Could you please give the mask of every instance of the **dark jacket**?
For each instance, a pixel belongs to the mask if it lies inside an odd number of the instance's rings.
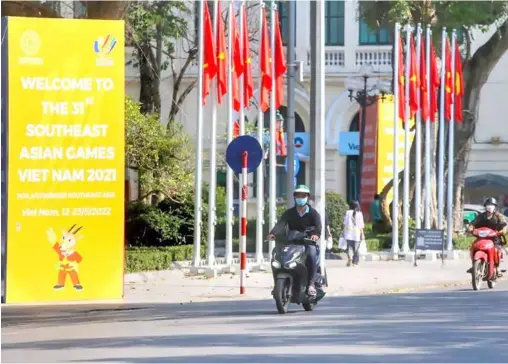
[[[487,211],[477,215],[472,224],[476,228],[486,227],[496,231],[501,231],[507,224],[505,217],[500,213],[496,211],[493,214],[490,219],[487,216]]]
[[[295,207],[290,208],[285,211],[271,231],[270,234],[274,235],[278,235],[285,232],[286,228],[289,230],[294,230],[298,231],[303,232],[308,228],[314,227],[314,235],[321,236],[322,225],[321,224],[321,218],[318,212],[313,208],[309,205],[306,206],[309,208],[309,212],[301,216]]]

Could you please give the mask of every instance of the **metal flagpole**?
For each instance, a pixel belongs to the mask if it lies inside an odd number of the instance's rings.
[[[260,166],[256,171],[256,198],[256,206],[257,210],[256,225],[256,261],[259,265],[263,261],[264,257],[263,252],[263,235],[264,213],[264,157]],[[262,147],[264,144],[264,114],[261,105],[262,83],[262,78],[260,72],[259,81],[258,107],[257,130],[257,137],[260,144]],[[263,11],[264,5],[263,1],[259,1],[259,29],[262,30],[263,20]],[[261,56],[261,38],[259,44],[260,49],[259,53]]]
[[[295,161],[295,146],[294,142],[295,134],[295,47],[296,19],[295,15],[296,11],[296,0],[288,0],[288,35],[287,58],[288,62],[287,75],[287,129],[287,176],[287,207],[289,208],[293,206],[294,202],[290,196],[293,196],[295,176],[294,159]]]
[[[239,79],[240,97],[239,127],[239,135],[245,135],[245,131],[244,96],[245,91],[244,88],[245,74],[245,70]],[[242,0],[239,7],[239,14],[240,28],[239,26],[240,49],[242,53],[242,57],[244,64],[246,61],[243,57],[243,11],[244,1]],[[241,208],[242,189],[243,184],[247,185],[248,181],[243,181],[243,173],[239,177],[239,193],[238,197],[239,207],[239,211]],[[242,230],[242,226],[240,222],[239,227],[239,237],[241,237]],[[241,253],[241,246],[240,251]]]
[[[233,51],[234,45],[233,43],[234,35],[231,31],[233,28],[233,23],[235,20],[235,10],[233,4],[233,0],[231,0],[228,5],[229,21],[228,30],[229,28],[228,47],[228,92],[227,96],[228,108],[227,137],[227,144],[229,145],[233,139],[233,103],[232,80],[233,76],[232,72],[233,66]],[[227,170],[226,179],[226,230],[226,254],[225,252],[226,265],[231,265],[233,262],[232,247],[233,249],[233,220],[234,176],[232,169],[226,165]]]
[[[213,266],[215,262],[215,238],[216,210],[215,206],[216,202],[216,156],[217,112],[217,82],[213,82],[212,85],[210,94],[212,109],[211,128],[210,161],[209,165],[210,171],[209,196],[208,205],[208,238],[207,261],[207,266]],[[218,47],[217,43],[218,25],[218,18],[220,16],[218,9],[218,0],[215,0],[214,5],[214,31],[215,47]],[[215,53],[218,51],[215,48]]]
[[[399,253],[398,228],[398,216],[399,208],[398,210],[399,196],[399,185],[398,152],[399,145],[398,141],[399,119],[399,94],[401,90],[399,90],[399,55],[400,23],[395,23],[394,40],[394,55],[393,60],[394,78],[393,82],[394,100],[394,126],[393,133],[394,137],[393,146],[393,191],[392,214],[392,238],[391,253],[394,255]]]
[[[415,225],[416,229],[421,229],[421,190],[421,177],[422,147],[422,124],[421,126],[422,107],[421,107],[423,100],[421,100],[421,90],[419,87],[417,94],[417,99],[419,107],[416,116],[416,129],[415,133],[416,143],[415,183]],[[421,35],[422,33],[421,24],[418,23],[416,33],[416,61],[418,73],[419,79],[421,75],[420,66],[421,68],[421,57],[426,56],[421,53]],[[424,80],[420,80],[420,82],[424,82]]]
[[[411,54],[410,50],[411,28],[409,24],[405,28],[406,34],[406,42],[405,77],[404,76],[405,84],[405,105],[404,128],[404,164],[403,199],[403,238],[402,253],[409,253],[409,222],[410,206],[409,202],[410,172],[410,149],[411,147],[409,139],[410,131],[410,105],[409,101],[410,93],[409,94],[410,86],[410,76]]]
[[[431,170],[431,136],[430,119],[426,119],[425,122],[425,184],[424,219],[424,223],[425,229],[430,229],[430,215],[431,193],[431,180],[430,176]],[[427,25],[426,30],[426,35],[425,39],[426,43],[426,55],[425,53],[426,61],[426,72],[427,78],[426,78],[427,100],[423,100],[428,104],[430,118],[436,117],[432,113],[431,97],[430,90],[430,77],[431,79],[430,71],[430,42],[431,34],[430,25]]]
[[[445,103],[445,77],[446,73],[445,50],[445,45],[447,37],[446,31],[446,27],[443,27],[442,32],[441,57],[441,83],[440,92],[439,125],[439,135],[438,178],[437,189],[438,187],[438,229],[442,230],[443,228],[444,193],[444,150],[445,146],[444,135],[445,123],[444,119]]]
[[[272,89],[270,97],[270,129],[269,136],[270,140],[269,157],[269,223],[271,228],[275,225],[276,221],[276,143],[276,121],[275,98],[276,79],[275,78],[275,62],[274,58],[275,54],[275,10],[276,4],[271,1],[270,16],[271,62],[272,85]],[[270,241],[269,256],[270,256],[275,245],[275,241]]]
[[[455,84],[455,56],[456,32],[454,28],[452,34],[452,39],[450,53],[451,51],[451,81],[452,87],[451,94],[452,98],[451,111],[451,116],[448,125],[448,140],[449,144],[448,155],[448,170],[447,193],[447,251],[450,252],[453,250],[452,234],[453,236],[453,194],[454,162],[454,136],[455,122],[454,118],[455,100],[455,91],[456,93]]]
[[[198,89],[197,106],[198,110],[196,130],[196,161],[195,184],[195,199],[194,214],[195,218],[194,225],[193,258],[193,265],[197,267],[200,265],[201,259],[200,255],[201,241],[201,232],[202,192],[202,153],[203,131],[203,102],[202,98],[203,82],[203,39],[204,17],[204,10],[205,2],[200,2],[199,19],[199,35],[198,58]]]
[[[316,193],[316,203],[321,219],[322,230],[320,240],[320,258],[321,274],[325,275],[325,270],[326,244],[325,235],[326,227],[325,223],[326,191],[325,168],[326,156],[325,139],[326,141],[325,124],[325,112],[326,108],[325,101],[325,43],[325,1],[318,1],[316,5],[316,34],[317,54],[316,67],[321,72],[317,72],[316,93],[316,107],[317,105],[315,124],[316,122],[317,135],[319,142],[319,152],[316,161],[317,166],[316,171],[317,180],[315,185],[319,187]]]

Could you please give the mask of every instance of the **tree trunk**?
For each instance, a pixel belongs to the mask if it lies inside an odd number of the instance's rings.
[[[141,112],[144,113],[160,112],[161,103],[159,87],[159,78],[155,71],[153,50],[149,41],[145,41],[139,45],[137,50],[137,54],[139,62],[140,86],[140,93],[139,100],[141,104]]]

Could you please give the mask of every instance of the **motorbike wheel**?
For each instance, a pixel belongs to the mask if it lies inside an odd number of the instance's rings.
[[[275,281],[274,296],[275,300],[277,309],[279,314],[283,314],[287,313],[290,301],[289,296],[289,292],[291,288],[290,285],[290,280],[287,278],[280,278]]]
[[[472,285],[474,290],[480,290],[484,275],[484,265],[485,265],[484,261],[480,260],[475,260],[473,264],[472,273]]]
[[[313,311],[315,307],[315,304],[310,302],[305,302],[307,303],[303,303],[302,305],[306,312],[307,311]]]

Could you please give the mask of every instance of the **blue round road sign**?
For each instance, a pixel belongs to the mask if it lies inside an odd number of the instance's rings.
[[[300,163],[298,158],[295,154],[294,165],[294,172],[295,176],[299,173],[300,165]],[[285,162],[285,171],[288,172],[288,157],[286,157]]]
[[[245,135],[236,138],[227,146],[226,153],[226,161],[230,168],[236,173],[241,173],[242,169],[242,160],[244,151],[248,153],[247,167],[249,173],[254,172],[260,164],[263,158],[263,151],[261,146],[257,139],[251,136]]]

